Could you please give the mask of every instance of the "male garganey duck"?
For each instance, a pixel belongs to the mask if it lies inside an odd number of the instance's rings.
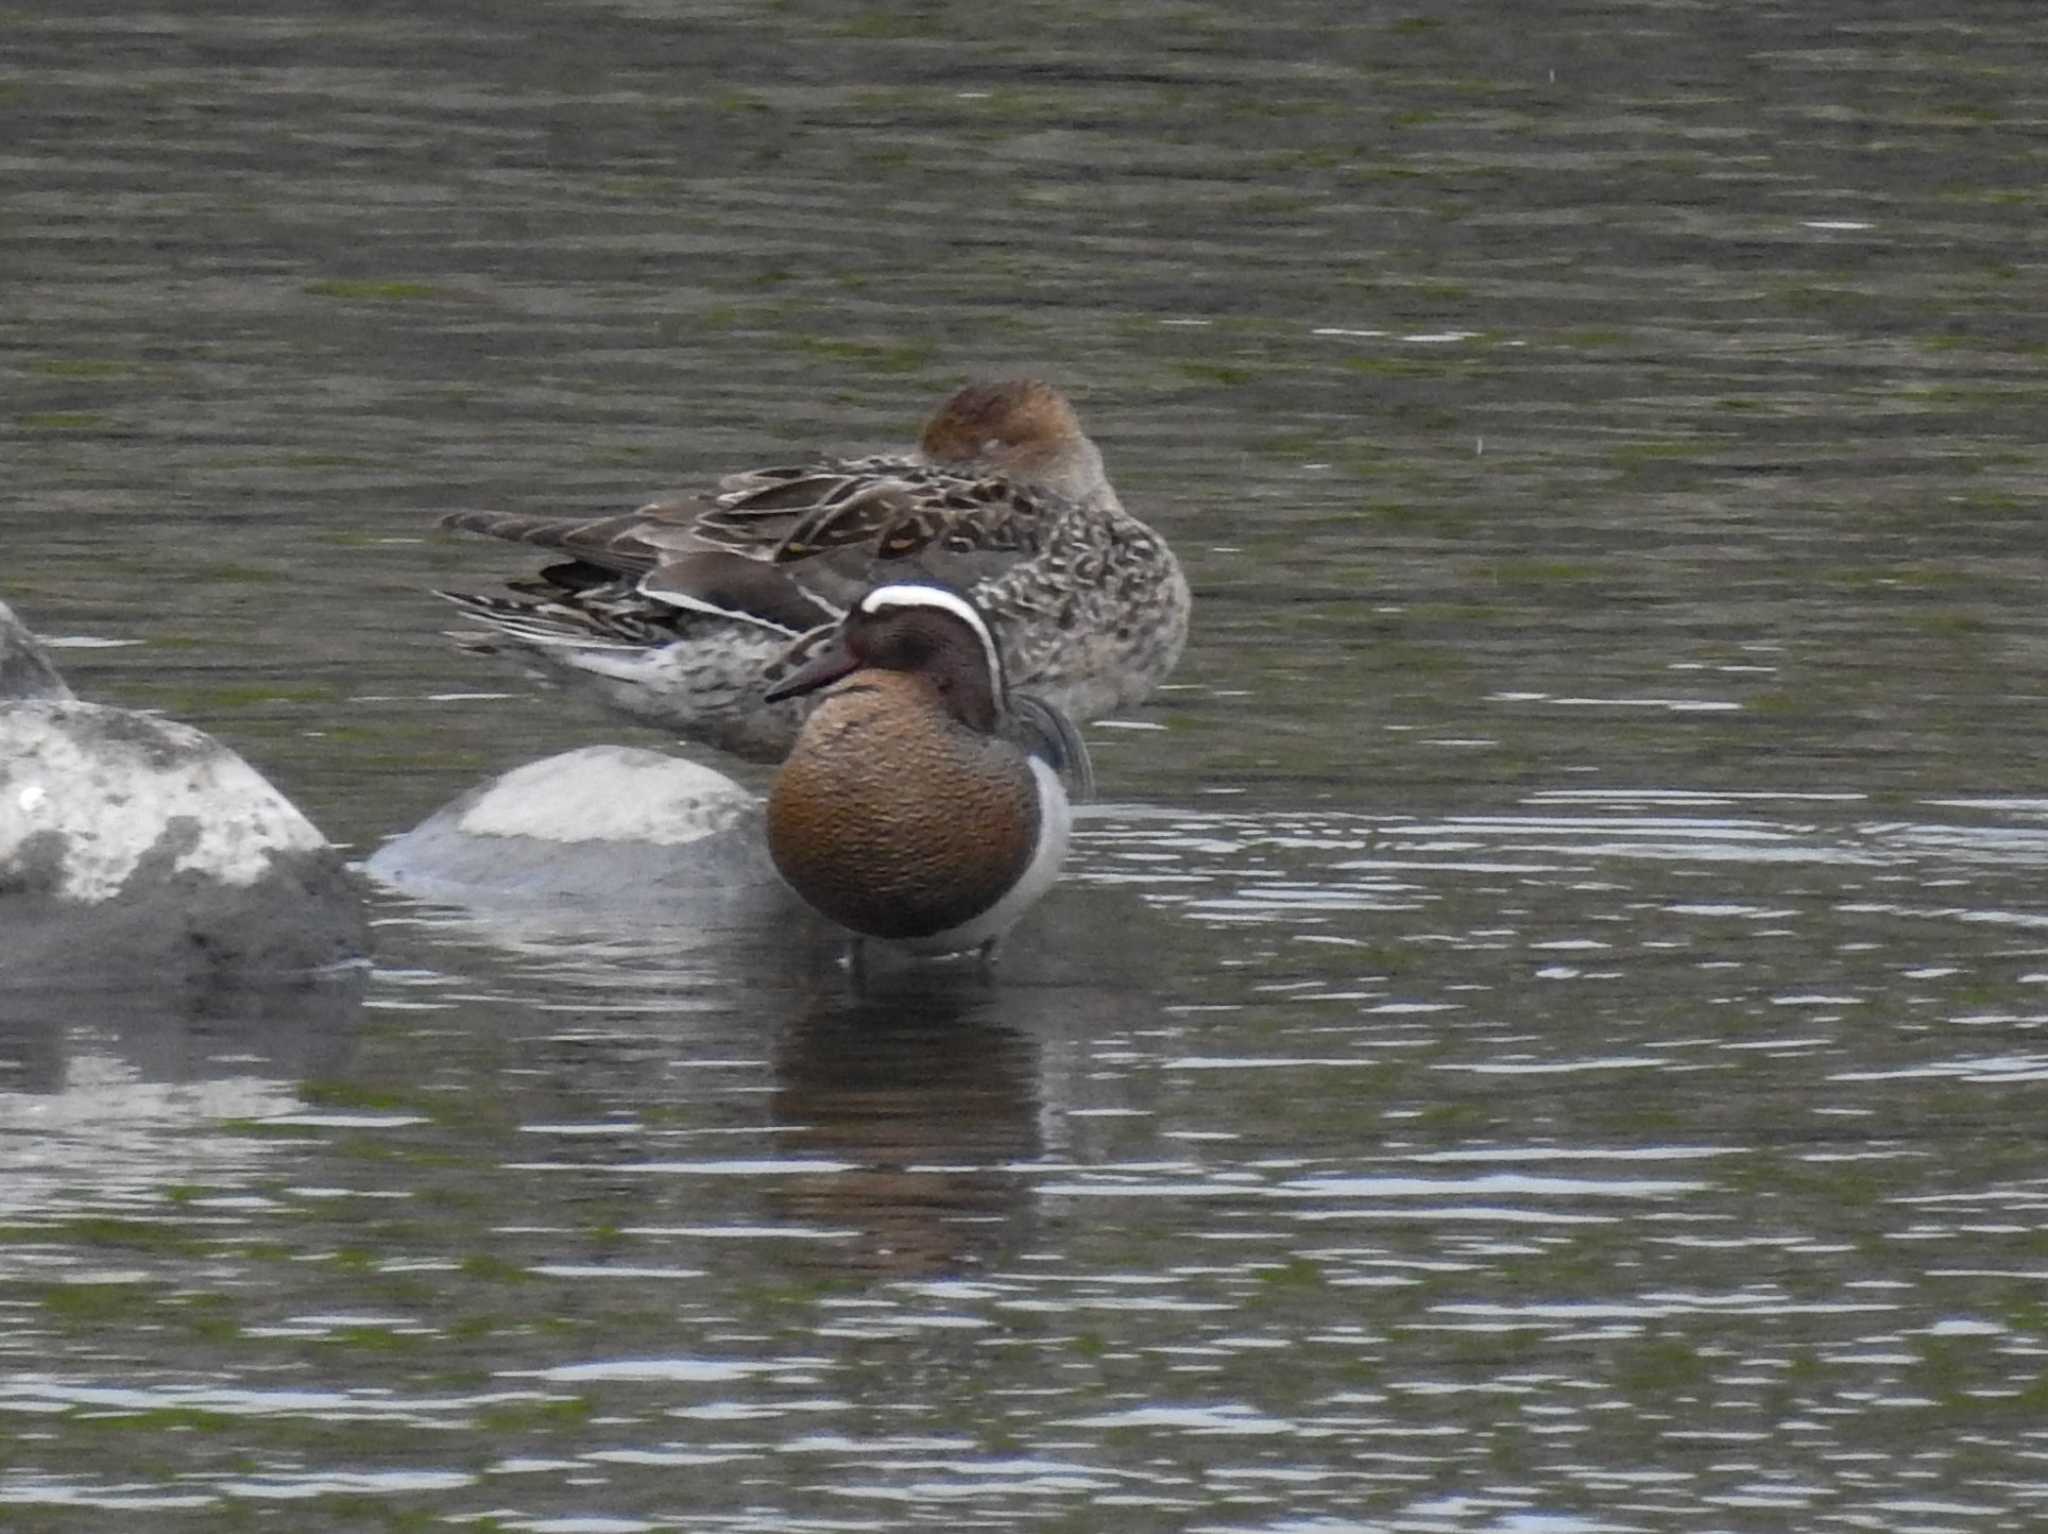
[[[978,949],[986,965],[999,939],[1053,884],[1066,853],[1071,817],[1060,769],[1088,786],[1087,755],[1070,723],[1045,704],[1008,691],[1000,646],[971,602],[943,587],[899,582],[862,595],[822,648],[771,690],[776,700],[818,696],[772,786],[765,814],[770,855],[789,886],[816,910],[855,933],[852,964],[859,975],[865,938],[879,939],[913,954],[936,955]]]
[[[587,522],[484,512],[451,514],[441,525],[556,549],[565,557],[500,597],[441,593],[489,631],[460,641],[467,647],[535,662],[634,718],[750,760],[778,761],[790,748],[807,704],[786,693],[771,703],[765,694],[825,638],[862,592],[889,582],[935,580],[964,591],[986,617],[1012,681],[1074,720],[1092,719],[1144,698],[1172,669],[1186,641],[1191,595],[1177,560],[1160,536],[1124,510],[1069,402],[1044,382],[1021,379],[963,386],[928,420],[915,451],[738,472],[704,498],[659,502],[632,513]]]

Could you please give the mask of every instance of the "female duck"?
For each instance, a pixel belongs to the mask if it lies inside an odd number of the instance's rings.
[[[557,549],[564,557],[501,597],[443,593],[487,632],[460,640],[470,650],[510,652],[639,720],[751,760],[779,761],[795,738],[805,705],[762,689],[787,673],[787,653],[814,647],[864,591],[889,582],[936,580],[964,591],[983,614],[1011,678],[1073,719],[1091,719],[1142,699],[1171,671],[1186,641],[1191,597],[1178,561],[1163,540],[1124,510],[1069,402],[1042,381],[1021,379],[964,386],[931,417],[914,452],[743,472],[726,478],[712,497],[651,505],[631,514],[584,522],[491,513],[456,513],[442,525]]]
[[[775,780],[766,810],[770,852],[782,876],[808,904],[855,933],[854,962],[859,970],[862,937],[882,939],[916,955],[978,949],[987,962],[999,938],[1052,886],[1067,850],[1071,814],[1057,766],[1088,782],[1085,752],[1069,724],[1052,709],[1008,695],[1001,650],[975,606],[950,590],[926,584],[891,584],[861,597],[828,643],[772,691],[777,700],[817,693],[817,702]]]

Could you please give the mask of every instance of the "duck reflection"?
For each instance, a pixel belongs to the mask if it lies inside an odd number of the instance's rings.
[[[871,976],[860,992],[837,970],[820,976],[776,1041],[770,1118],[784,1131],[777,1144],[800,1155],[834,1163],[833,1170],[783,1181],[772,1197],[784,1217],[852,1233],[847,1243],[817,1249],[858,1272],[899,1278],[985,1271],[1028,1246],[1037,1231],[1041,1163],[1077,1153],[1069,1114],[1129,1084],[1097,1080],[1087,1067],[1092,1042],[1143,1026],[1158,1013],[1150,988],[1128,986],[1129,950],[1114,952],[1129,923],[1104,922],[1101,899],[1073,901],[1019,934],[990,983],[970,963],[910,965]]]
[[[772,1118],[787,1129],[790,1148],[849,1167],[784,1183],[775,1196],[786,1217],[854,1232],[853,1241],[834,1255],[861,1272],[897,1276],[927,1275],[982,1267],[1016,1246],[1028,1234],[1033,1180],[1027,1169],[1045,1150],[1038,1076],[1042,1042],[1032,1027],[1035,994],[992,989],[957,971],[886,976],[861,994],[818,997],[787,1027],[776,1048]]]

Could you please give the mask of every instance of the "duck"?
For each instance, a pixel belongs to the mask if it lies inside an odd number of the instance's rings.
[[[795,742],[810,700],[776,687],[831,635],[863,592],[893,582],[934,581],[960,590],[984,617],[1012,681],[1071,722],[1095,719],[1145,699],[1173,669],[1186,645],[1192,598],[1179,561],[1163,538],[1124,508],[1071,403],[1052,385],[1032,377],[966,383],[930,415],[913,450],[737,471],[706,495],[654,502],[633,512],[588,521],[476,510],[444,516],[441,527],[537,545],[562,556],[500,596],[438,591],[479,627],[453,637],[468,650],[505,655],[581,691],[631,719],[750,762],[779,762]]]
[[[1070,720],[1043,700],[1011,692],[996,634],[969,597],[935,583],[903,582],[876,587],[858,599],[828,641],[770,689],[775,701],[815,695],[816,701],[772,783],[764,813],[768,853],[784,881],[807,905],[854,935],[849,961],[857,979],[864,973],[865,943],[873,939],[915,957],[977,952],[986,972],[1000,940],[1054,884],[1066,856],[1073,817],[1066,781],[1084,798],[1093,783],[1085,749]]]

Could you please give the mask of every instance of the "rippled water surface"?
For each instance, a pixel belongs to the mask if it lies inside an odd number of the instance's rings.
[[[1172,689],[1089,735],[1107,797],[993,987],[945,968],[888,976],[863,996],[767,939],[568,909],[494,923],[379,898],[375,974],[292,998],[0,996],[0,1523],[32,1529],[960,1530],[2027,1530],[2048,1523],[2048,860],[2044,214],[2048,29],[2028,5],[1660,3],[936,8],[567,2],[538,8],[195,4],[67,5],[12,15],[0,59],[0,595],[48,635],[81,692],[197,722],[245,752],[359,854],[488,773],[590,740],[656,741],[446,647],[432,585],[488,586],[525,557],[431,531],[448,508],[611,510],[754,458],[897,441],[962,376],[1035,368],[1071,387],[1128,500],[1182,551],[1198,595],[1197,631]]]

